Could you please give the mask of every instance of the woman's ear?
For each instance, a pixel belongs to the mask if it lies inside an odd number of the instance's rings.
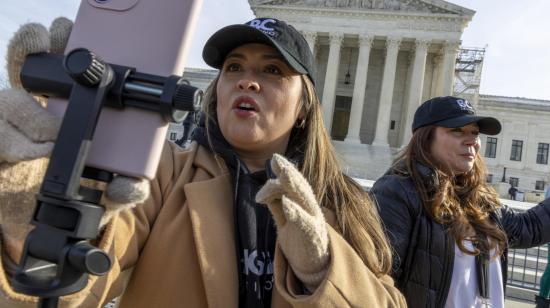
[[[297,121],[298,119],[298,121],[302,119],[305,120],[306,116],[305,107],[302,105],[298,114]]]
[[[295,122],[295,127],[298,128],[303,128],[305,127],[306,117],[305,109],[302,104],[299,112]]]

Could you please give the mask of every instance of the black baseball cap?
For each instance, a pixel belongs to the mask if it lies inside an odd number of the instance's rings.
[[[419,106],[415,113],[412,128],[413,132],[417,129],[424,126],[433,125],[451,128],[461,127],[473,123],[478,123],[480,133],[491,135],[496,135],[500,133],[501,129],[501,125],[497,118],[480,116],[476,115],[475,111],[471,104],[466,99],[450,96],[444,97],[435,97],[425,102]]]
[[[230,25],[219,30],[209,38],[204,47],[202,55],[205,62],[209,65],[220,70],[228,53],[234,49],[244,44],[251,43],[262,43],[273,47],[280,52],[290,67],[299,73],[307,75],[315,85],[315,71],[314,58],[308,44],[304,38],[295,28],[283,21],[272,18],[257,18],[244,24]]]

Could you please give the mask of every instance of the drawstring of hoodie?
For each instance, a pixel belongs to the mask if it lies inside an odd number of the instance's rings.
[[[235,228],[235,232],[234,236],[237,255],[238,278],[239,300],[246,292],[246,288],[243,288],[244,282],[243,284],[243,279],[242,275],[243,271],[243,267],[240,258],[240,251],[242,251],[242,244],[239,236],[238,235],[238,228]],[[233,202],[234,226],[239,226],[238,211],[238,207],[236,206],[238,199],[238,186],[240,175],[240,166],[241,164],[239,159],[236,159],[237,163],[237,171],[234,176],[235,178],[233,185],[234,192],[233,196],[234,196]]]

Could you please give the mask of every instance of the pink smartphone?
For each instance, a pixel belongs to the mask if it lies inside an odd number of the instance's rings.
[[[127,66],[136,68],[138,72],[163,76],[182,75],[186,58],[202,0],[82,0],[75,21],[65,53],[75,48],[82,47],[89,49],[109,63]],[[85,165],[128,176],[151,179],[155,176],[164,142],[168,124],[160,114],[130,107],[120,110],[105,107],[101,113],[87,160]],[[63,114],[68,101],[51,98],[48,103],[48,109],[57,114]]]

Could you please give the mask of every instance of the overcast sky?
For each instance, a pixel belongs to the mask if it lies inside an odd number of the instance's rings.
[[[462,45],[466,47],[487,47],[481,82],[481,93],[485,94],[524,97],[550,100],[550,18],[546,17],[550,9],[550,0],[451,0],[450,2],[475,10],[475,16],[464,32]],[[55,17],[64,16],[74,20],[80,1],[72,0],[0,0],[0,53],[2,69],[0,74],[4,74],[5,47],[9,39],[21,24],[28,22],[39,22],[48,26]],[[228,24],[241,23],[251,19],[253,15],[246,0],[203,0],[203,4],[188,60],[188,67],[207,67],[202,60],[201,55],[202,47],[209,36],[219,28]]]

